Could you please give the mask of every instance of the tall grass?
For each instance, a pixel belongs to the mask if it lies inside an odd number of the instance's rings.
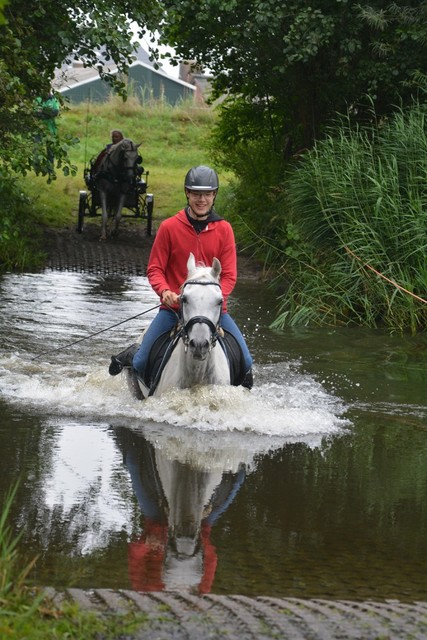
[[[93,613],[80,611],[75,605],[65,604],[59,607],[46,595],[42,589],[29,586],[28,577],[38,558],[25,563],[19,551],[20,536],[15,536],[9,523],[12,505],[18,488],[18,483],[7,495],[0,512],[0,638],[15,640],[56,640],[60,638],[71,640],[95,640],[122,637],[140,627],[146,621],[146,616],[135,615],[131,614],[110,616],[109,618],[101,618]]]
[[[395,330],[415,332],[427,328],[427,305],[412,295],[427,299],[427,126],[425,108],[416,105],[406,112],[398,111],[391,120],[369,129],[353,129],[348,119],[343,119],[330,135],[305,156],[297,168],[287,175],[286,186],[289,211],[287,222],[295,227],[298,240],[298,249],[295,254],[285,249],[280,252],[279,282],[286,283],[286,292],[281,297],[280,313],[273,325],[279,329],[286,324],[361,324],[371,327],[385,326]]]
[[[19,607],[27,576],[31,570],[36,560],[34,560],[24,567],[20,567],[18,552],[19,535],[14,537],[8,522],[11,508],[17,489],[17,485],[9,491],[0,514],[0,602],[2,609],[8,604],[13,608]],[[37,600],[35,600],[35,606],[37,606]]]

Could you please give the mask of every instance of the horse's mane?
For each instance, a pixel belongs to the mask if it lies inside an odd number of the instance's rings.
[[[119,155],[122,150],[127,150],[131,149],[135,146],[132,140],[128,139],[129,138],[125,138],[113,145],[108,149],[107,154],[113,161],[116,155]]]
[[[113,166],[119,165],[120,158],[119,158],[121,151],[130,151],[137,150],[137,146],[131,139],[125,138],[113,145],[112,145],[106,150],[102,151],[95,162],[96,172],[103,170],[107,170]]]

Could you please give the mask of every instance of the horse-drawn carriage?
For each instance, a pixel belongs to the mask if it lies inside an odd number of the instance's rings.
[[[117,234],[121,217],[147,220],[147,235],[151,235],[154,200],[153,194],[147,192],[149,171],[145,171],[142,165],[142,159],[138,152],[138,145],[126,138],[118,143],[109,147],[93,158],[84,170],[84,179],[88,190],[81,190],[79,196],[78,219],[77,230],[80,234],[83,230],[85,216],[93,217],[102,216],[101,240],[105,240],[107,235],[107,221],[112,218],[114,225],[111,235]]]

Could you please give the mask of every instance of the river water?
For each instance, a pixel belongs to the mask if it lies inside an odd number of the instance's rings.
[[[47,271],[39,274],[5,275],[0,279],[1,311],[0,400],[1,502],[18,482],[10,519],[13,532],[21,534],[20,547],[24,560],[39,556],[30,580],[37,584],[87,588],[177,589],[227,594],[364,599],[427,600],[427,336],[405,337],[362,329],[306,329],[275,332],[269,329],[276,305],[270,289],[253,281],[240,282],[230,302],[230,310],[244,332],[254,356],[255,385],[252,391],[231,387],[175,391],[143,403],[132,398],[123,376],[112,377],[107,373],[110,356],[136,340],[141,329],[154,317],[157,300],[144,277],[104,277],[79,273]],[[107,332],[103,329],[144,311],[144,315]]]

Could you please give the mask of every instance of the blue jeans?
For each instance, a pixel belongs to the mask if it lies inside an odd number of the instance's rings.
[[[141,344],[133,359],[133,368],[142,378],[147,364],[151,348],[158,337],[162,334],[171,331],[177,323],[177,315],[171,309],[161,309],[151,323],[145,333]],[[220,326],[233,335],[241,347],[245,365],[245,371],[249,371],[252,366],[253,361],[250,353],[243,336],[235,322],[228,313],[224,313],[221,317]]]

